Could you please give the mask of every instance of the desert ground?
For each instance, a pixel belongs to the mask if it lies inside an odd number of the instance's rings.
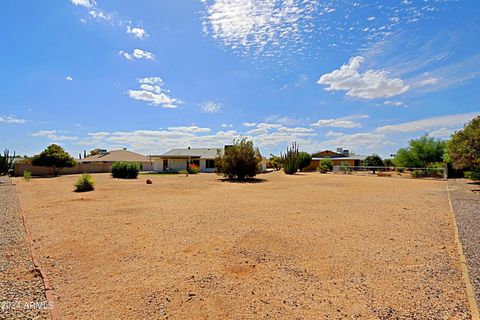
[[[215,174],[181,175],[142,175],[136,180],[113,179],[107,174],[95,174],[96,190],[88,193],[73,193],[73,184],[79,175],[34,179],[28,182],[17,179],[17,188],[34,242],[34,249],[54,288],[57,307],[64,319],[384,319],[471,319],[455,240],[445,181],[307,173],[290,176],[276,172],[258,176],[264,181],[256,183],[224,183]],[[145,183],[146,177],[153,180],[152,186]]]

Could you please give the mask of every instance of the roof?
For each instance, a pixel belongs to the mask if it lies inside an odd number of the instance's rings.
[[[313,157],[312,160],[318,160],[329,159],[333,161],[334,160],[361,160],[361,161],[365,160],[368,156],[362,155],[351,155],[353,156],[336,157],[332,158],[326,157]]]
[[[167,157],[173,158],[177,157],[178,158],[183,158],[187,157],[207,159],[213,159],[219,156],[223,156],[224,148],[177,148],[169,151],[159,157],[165,158],[169,158]]]
[[[133,152],[125,150],[113,150],[104,154],[100,154],[92,156],[87,157],[78,161],[83,162],[117,162],[121,161],[130,162],[150,162],[150,159],[146,156]]]

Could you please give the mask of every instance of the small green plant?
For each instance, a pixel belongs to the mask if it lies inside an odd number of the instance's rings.
[[[340,171],[341,172],[345,174],[350,174],[351,170],[351,168],[349,168],[348,163],[349,162],[343,161],[339,169]]]
[[[199,173],[200,170],[198,165],[191,163],[190,165],[189,163],[187,170],[189,174],[195,174]]]
[[[308,153],[303,151],[301,151],[298,153],[299,161],[299,170],[302,171],[309,166],[312,160],[312,156]]]
[[[417,179],[425,177],[426,175],[425,171],[419,170],[413,170],[411,173],[411,177],[415,179]]]
[[[480,181],[480,168],[475,168],[475,169],[470,171],[466,171],[464,174],[465,178],[475,181]]]
[[[326,173],[333,170],[333,162],[329,159],[323,159],[322,161],[321,159],[319,166],[317,167],[317,171],[319,171],[321,173]]]
[[[25,180],[26,182],[27,180],[27,182],[31,180],[31,172],[27,170],[23,171],[23,176]]]
[[[74,185],[75,187],[75,191],[78,192],[86,192],[94,190],[95,181],[91,175],[86,173],[85,173],[83,174],[82,174]]]
[[[283,169],[286,174],[294,174],[298,171],[300,163],[298,147],[296,143],[293,143],[291,147],[287,148],[287,152],[285,154],[281,154],[282,163]]]
[[[116,162],[112,164],[111,173],[113,178],[130,179],[136,179],[142,167],[140,163],[132,162]]]

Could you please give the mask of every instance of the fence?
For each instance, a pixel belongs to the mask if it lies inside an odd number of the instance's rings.
[[[95,173],[103,173],[110,172],[113,163],[104,163],[97,162],[95,163],[79,163],[75,166],[70,168],[64,168],[59,171],[59,174],[63,175],[68,174]],[[15,162],[13,170],[13,176],[22,176],[24,171],[30,171],[33,176],[44,176],[53,175],[54,173],[53,169],[48,167],[34,166],[30,164],[16,163]],[[148,162],[146,163],[142,163],[143,169],[145,171],[149,171],[153,170],[153,165]]]
[[[396,172],[400,174],[404,173],[408,173],[411,177],[416,178],[422,178],[427,177],[448,179],[448,171],[447,167],[432,167],[420,168],[398,167],[384,167],[362,166],[333,166],[333,172],[336,173],[365,172],[370,171],[375,172],[379,172],[379,175],[384,175],[385,173],[389,173]]]

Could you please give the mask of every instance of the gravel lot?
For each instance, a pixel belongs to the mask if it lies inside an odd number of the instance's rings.
[[[77,175],[18,182],[18,188],[35,244],[35,250],[55,289],[56,300],[64,319],[387,319],[471,319],[454,234],[445,182],[441,181],[306,173],[290,176],[277,172],[260,176],[262,183],[223,183],[214,174],[141,176],[138,180],[114,180],[107,174],[95,174],[96,190],[88,193],[72,192]],[[152,185],[145,184],[146,177],[154,180]]]
[[[453,179],[448,181],[451,194],[452,205],[456,216],[459,234],[460,239],[463,247],[464,254],[467,260],[470,279],[474,288],[476,295],[477,304],[480,309],[480,184],[474,184],[470,181],[465,179]]]
[[[46,303],[42,281],[33,265],[28,245],[26,241],[21,215],[15,188],[6,177],[0,177],[0,294],[0,319],[49,319],[49,314],[48,310],[42,308],[46,307]]]

